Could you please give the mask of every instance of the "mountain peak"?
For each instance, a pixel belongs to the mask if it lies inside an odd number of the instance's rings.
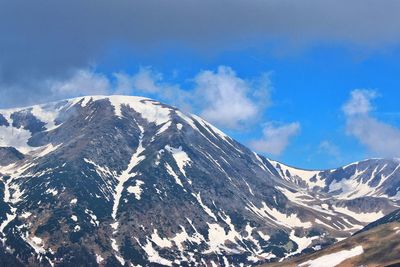
[[[74,259],[93,265],[147,265],[155,263],[168,266],[197,264],[222,266],[260,263],[279,260],[321,246],[326,246],[359,230],[365,225],[395,209],[399,198],[400,178],[399,163],[394,161],[373,161],[356,163],[350,166],[326,171],[309,171],[290,167],[256,154],[199,117],[147,98],[123,96],[88,96],[17,109],[0,110],[0,147],[13,147],[3,149],[6,154],[15,153],[15,159],[0,164],[0,208],[0,237],[5,248],[10,246],[17,261],[47,265],[56,264],[73,264]]]

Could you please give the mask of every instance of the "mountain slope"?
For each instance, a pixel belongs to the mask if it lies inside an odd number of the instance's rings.
[[[249,150],[197,116],[185,114],[173,107],[146,98],[119,96],[93,96],[60,101],[44,105],[8,110],[0,110],[0,145],[6,156],[0,157],[1,182],[0,187],[0,232],[4,253],[10,253],[25,265],[68,265],[84,263],[89,266],[148,265],[225,265],[253,264],[274,261],[305,251],[311,251],[347,237],[369,223],[396,209],[398,187],[390,187],[400,182],[397,160],[376,160],[361,162],[335,170],[323,171],[302,171],[265,158]]]
[[[280,263],[265,265],[270,267],[287,266],[305,266],[303,267],[324,265],[325,266],[386,266],[400,264],[400,209],[399,209],[369,224],[353,236],[333,245],[312,254],[293,258],[293,259]]]
[[[382,266],[398,266],[400,263],[400,223],[394,221],[393,223],[383,224],[349,238],[320,251],[307,255],[295,258],[291,260],[278,263],[265,265],[269,267],[276,267],[283,266],[287,267],[294,266],[306,267],[317,266],[324,266],[328,267],[333,266],[341,267],[346,266],[371,266],[375,267]]]
[[[399,189],[400,159],[369,159],[362,161],[353,163],[337,169],[322,171],[313,171],[301,170],[284,165],[275,161],[271,161],[278,171],[281,177],[299,185],[311,189],[322,190],[329,193],[339,199],[344,199],[348,200],[368,196],[389,198],[395,200],[399,200],[399,195],[397,195]]]
[[[366,226],[360,231],[355,234],[357,234],[367,231],[375,227],[382,225],[392,223],[396,223],[394,222],[400,223],[400,209],[398,209],[379,219],[371,223]]]

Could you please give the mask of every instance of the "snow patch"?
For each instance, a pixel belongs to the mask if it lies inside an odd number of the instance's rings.
[[[98,222],[97,217],[92,210],[86,209],[85,208],[85,213],[89,215],[91,219],[90,223],[91,221],[91,225],[92,224],[95,226],[99,226],[99,220]]]
[[[349,250],[344,250],[334,253],[326,255],[320,257],[300,264],[299,266],[302,267],[318,267],[322,266],[327,267],[334,267],[336,266],[342,262],[350,258],[360,255],[364,252],[362,246],[358,246]]]
[[[357,212],[352,211],[345,207],[341,207],[333,206],[332,207],[336,212],[341,213],[347,215],[352,218],[353,218],[360,222],[369,223],[377,220],[383,217],[384,215],[382,211],[376,212],[365,213],[361,212],[357,213]]]
[[[173,177],[176,183],[183,188],[184,187],[181,181],[178,176],[173,170],[171,166],[167,163],[165,163],[165,166],[167,171],[169,175]]]
[[[129,186],[127,189],[128,192],[132,194],[134,194],[136,199],[139,200],[141,199],[141,194],[143,191],[141,187],[143,184],[144,186],[144,182],[140,180],[136,180],[134,186]]]
[[[112,212],[112,217],[115,221],[117,213],[125,182],[129,180],[132,177],[136,175],[135,173],[131,173],[132,169],[136,166],[143,160],[145,159],[145,155],[139,155],[144,151],[144,147],[142,145],[144,129],[138,125],[141,132],[140,135],[139,139],[139,143],[136,151],[132,156],[128,165],[128,166],[117,178],[118,183],[115,190],[114,197],[114,202]]]
[[[205,212],[217,222],[218,221],[216,216],[211,210],[211,209],[206,206],[203,202],[200,195],[200,191],[198,194],[192,193],[192,195],[196,198],[198,202]]]
[[[290,239],[291,240],[296,243],[298,247],[297,250],[292,252],[285,256],[288,257],[300,253],[305,249],[309,247],[312,243],[312,241],[319,238],[318,236],[308,237],[299,237],[295,235],[295,231],[293,230],[292,230],[289,237]]]
[[[45,192],[46,194],[50,194],[54,196],[56,196],[58,193],[59,192],[55,189],[49,188],[51,189],[47,189]]]
[[[36,157],[43,157],[58,149],[61,145],[61,144],[54,146],[52,145],[54,144],[49,144],[44,147],[34,151],[38,154],[35,154]]]
[[[174,148],[166,144],[165,149],[171,153],[175,161],[178,166],[181,173],[185,176],[186,176],[186,174],[184,168],[186,165],[190,165],[191,161],[186,152],[183,151],[181,146],[178,148]]]
[[[96,254],[96,261],[99,265],[100,264],[102,263],[104,259],[100,254]]]
[[[155,123],[156,125],[160,125],[165,123],[170,120],[170,109],[163,107],[160,103],[147,98],[131,96],[123,96],[116,95],[112,96],[104,96],[103,98],[108,98],[115,109],[115,113],[118,117],[122,117],[121,106],[124,105],[128,106],[137,112],[146,120],[151,123]]]
[[[273,222],[286,227],[291,228],[299,227],[308,228],[312,227],[312,223],[310,222],[304,222],[299,219],[301,218],[298,218],[297,214],[293,213],[288,215],[279,211],[278,209],[268,207],[265,202],[262,202],[263,207],[262,208],[258,208],[252,203],[245,208],[254,212],[254,213],[262,218],[266,218],[273,221]]]
[[[29,218],[32,214],[31,212],[25,212],[21,214],[20,217],[25,219]]]
[[[209,246],[208,253],[213,252],[218,252],[222,250],[227,250],[229,249],[225,246],[225,242],[229,240],[233,243],[237,243],[236,238],[240,238],[240,235],[236,232],[230,231],[226,233],[224,228],[222,227],[217,223],[207,223],[209,228],[208,231],[208,236],[209,240],[208,244]]]
[[[38,105],[32,106],[31,113],[39,120],[45,123],[45,126],[47,130],[48,131],[52,130],[58,127],[60,125],[55,125],[55,121],[59,113],[59,109],[56,109],[54,104],[50,104],[46,105]]]
[[[202,118],[196,115],[192,115],[193,118],[200,124],[209,132],[213,135],[215,136],[215,134],[219,136],[222,139],[229,142],[228,138],[230,137],[216,127],[202,119]]]
[[[143,246],[144,251],[145,251],[148,256],[148,260],[153,263],[157,263],[163,265],[172,266],[172,261],[162,258],[157,251],[153,248],[152,244],[148,239],[147,242],[145,246]]]
[[[16,218],[16,208],[11,208],[11,214],[7,213],[6,215],[6,219],[1,223],[0,227],[0,231],[3,235],[4,237],[5,235],[4,230],[9,223]]]
[[[171,121],[167,121],[169,122],[164,123],[160,129],[159,129],[155,135],[157,135],[155,136],[159,135],[168,129],[171,125],[172,124]]]
[[[322,187],[322,188],[326,186],[324,181],[320,179],[320,174],[319,176],[320,171],[308,170],[299,169],[287,166],[283,164],[276,161],[270,160],[269,159],[270,162],[275,168],[280,175],[286,180],[291,181],[293,177],[297,177],[304,181],[307,185],[308,187],[312,188],[316,186]],[[311,181],[311,178],[315,178],[315,181]]]
[[[264,241],[268,241],[270,238],[270,236],[266,234],[262,233],[264,232],[259,231],[257,232],[258,234]]]
[[[173,243],[166,238],[161,238],[158,234],[157,229],[154,229],[154,231],[152,235],[151,236],[152,241],[159,247],[162,248],[171,248]]]

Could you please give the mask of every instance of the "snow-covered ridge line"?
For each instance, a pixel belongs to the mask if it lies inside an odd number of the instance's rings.
[[[280,166],[284,166],[285,169],[292,169],[298,172],[303,172],[307,175],[317,172],[317,173],[326,172],[331,172],[340,169],[345,169],[351,166],[370,161],[389,160],[396,161],[400,163],[400,158],[399,158],[393,157],[395,158],[366,158],[362,160],[349,163],[345,165],[336,167],[337,168],[319,169],[305,169],[300,167],[289,165],[279,161],[268,158],[267,159],[274,167],[279,164]],[[258,155],[255,151],[254,153]]]
[[[395,158],[393,159],[368,159],[352,163],[335,169],[321,170],[309,170],[292,167],[271,159],[267,159],[277,172],[282,179],[298,185],[304,184],[310,189],[317,187],[324,189],[337,196],[338,199],[354,199],[365,196],[386,197],[395,200],[400,200],[400,193],[396,195],[385,193],[386,187],[392,177],[395,179],[400,172],[400,161]]]
[[[268,159],[268,160],[275,169],[281,176],[284,179],[288,181],[292,181],[293,178],[299,178],[302,180],[311,188],[316,186],[323,187],[325,186],[325,182],[320,179],[319,174],[323,171],[315,170],[309,170],[292,167],[279,162],[274,160]]]
[[[5,108],[0,109],[0,113],[3,112],[10,111],[8,112],[13,112],[21,110],[25,110],[36,107],[43,107],[55,105],[60,103],[65,102],[71,106],[72,106],[82,101],[81,106],[84,107],[92,100],[94,101],[102,99],[111,98],[115,99],[118,98],[122,98],[133,101],[134,102],[145,100],[156,102],[158,102],[158,101],[145,97],[138,96],[118,95],[88,95],[86,96],[74,97],[47,102],[39,104],[24,106],[19,107]]]

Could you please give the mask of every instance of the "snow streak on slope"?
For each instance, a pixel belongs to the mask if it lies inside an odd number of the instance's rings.
[[[190,164],[191,162],[190,158],[188,157],[187,153],[182,150],[182,147],[176,148],[174,148],[168,145],[166,145],[165,148],[168,152],[170,152],[175,160],[176,163],[179,168],[180,172],[185,176],[186,176],[186,173],[184,169],[185,166]]]
[[[112,217],[114,221],[111,226],[114,230],[115,234],[118,230],[119,223],[117,218],[117,214],[123,190],[125,189],[124,184],[130,179],[136,175],[135,173],[132,173],[132,171],[141,161],[145,159],[145,156],[140,154],[144,151],[142,142],[143,140],[144,130],[142,126],[138,125],[140,130],[139,143],[137,148],[135,152],[132,156],[128,165],[128,166],[116,179],[118,183],[115,189],[113,206],[112,211]],[[119,247],[116,240],[113,238],[111,238],[112,249],[113,248],[117,254],[115,256],[123,266],[125,264],[125,260],[123,258],[120,254]],[[136,198],[140,199],[140,191],[135,194]],[[137,190],[133,190],[134,193]]]
[[[114,202],[112,212],[112,217],[115,221],[117,218],[117,214],[120,201],[122,194],[123,189],[124,191],[124,185],[130,178],[135,176],[135,173],[132,173],[133,168],[138,165],[141,161],[145,159],[145,156],[140,154],[144,151],[144,149],[142,145],[144,130],[139,124],[138,126],[141,132],[140,135],[139,140],[139,144],[137,148],[135,153],[132,156],[127,168],[116,178],[118,182],[118,183],[115,190],[114,198]]]
[[[343,207],[339,207],[333,206],[333,208],[336,212],[348,215],[348,216],[353,218],[359,221],[359,222],[368,223],[375,221],[384,216],[384,214],[382,211],[376,212],[371,212],[367,213],[359,212],[359,213],[352,211],[347,208]]]
[[[252,211],[259,216],[266,219],[271,220],[276,224],[284,226],[291,229],[298,227],[310,228],[312,225],[312,223],[308,221],[304,222],[299,218],[297,214],[293,213],[287,214],[283,213],[278,210],[274,208],[270,208],[265,202],[262,202],[262,208],[258,208],[252,204],[245,208]]]

